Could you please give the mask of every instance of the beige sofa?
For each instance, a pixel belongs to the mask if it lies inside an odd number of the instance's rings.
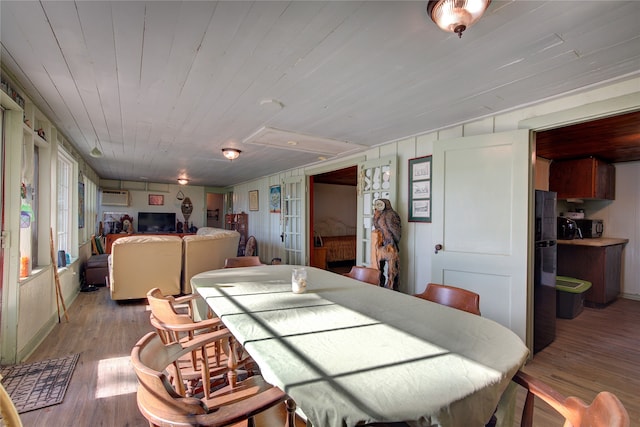
[[[187,294],[192,292],[190,281],[193,276],[197,274],[205,271],[223,268],[226,258],[233,257],[237,255],[240,234],[236,231],[205,227],[198,230],[197,235],[189,235],[183,237],[183,259],[182,282],[182,293]]]
[[[205,227],[198,230],[197,235],[188,235],[183,237],[162,235],[135,235],[118,239],[113,242],[109,263],[110,290],[112,300],[138,299],[145,298],[148,291],[157,286],[164,295],[175,295],[192,293],[190,281],[193,276],[204,271],[222,268],[226,258],[237,255],[240,234],[236,231]]]
[[[182,239],[177,236],[155,235],[135,235],[116,240],[112,246],[112,252],[109,258],[109,270],[111,298],[115,300],[138,299],[146,297],[146,293],[152,288],[157,287],[166,295],[176,295],[180,294],[182,263]]]

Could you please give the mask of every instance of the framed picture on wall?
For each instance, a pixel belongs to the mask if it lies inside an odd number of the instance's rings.
[[[269,211],[272,213],[281,213],[281,188],[278,184],[270,187],[269,202]]]
[[[164,195],[149,194],[148,199],[148,204],[154,206],[160,206],[164,205]]]
[[[432,156],[423,156],[425,157],[414,158],[409,160],[409,216],[408,220],[411,222],[431,222],[431,192],[432,176],[431,172]]]
[[[259,205],[258,190],[253,190],[249,191],[249,210],[252,211],[258,211],[259,209]]]

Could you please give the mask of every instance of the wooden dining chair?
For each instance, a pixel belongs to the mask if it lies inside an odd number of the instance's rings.
[[[199,297],[196,293],[176,298],[170,295],[164,296],[159,288],[153,288],[147,294],[147,299],[151,309],[150,322],[164,343],[185,343],[204,333],[213,332],[217,334],[219,339],[210,345],[207,352],[210,377],[219,378],[221,373],[227,369],[226,365],[229,355],[223,351],[227,348],[226,343],[232,336],[222,323],[219,318],[212,318],[196,321],[193,315],[194,309],[192,303]],[[174,386],[179,393],[186,396],[202,391],[208,396],[213,385],[203,380],[198,356],[195,352],[183,357],[179,362],[179,369],[174,382]],[[255,364],[243,350],[241,346],[237,346],[236,360],[249,377],[257,370]],[[177,305],[188,303],[187,313],[178,313]]]
[[[523,410],[521,422],[521,427],[532,427],[535,395],[548,404],[565,419],[565,426],[582,427],[630,427],[630,419],[626,410],[618,398],[612,393],[605,391],[598,393],[592,402],[588,405],[578,397],[566,397],[545,383],[522,371],[518,371],[514,376],[513,381],[527,389],[527,393]]]
[[[214,317],[210,309],[207,312],[207,319],[199,320],[195,319],[195,303],[197,299],[202,298],[197,294],[191,294],[179,297],[175,297],[171,295],[164,295],[159,288],[153,288],[147,292],[147,300],[154,320],[161,329],[159,332],[165,343],[178,341],[183,338],[192,338],[194,334],[212,331],[224,328],[224,326],[219,318]]]
[[[423,293],[413,295],[414,296],[454,308],[474,314],[480,315],[479,302],[480,298],[478,294],[465,289],[452,286],[437,284],[433,283],[429,283]]]
[[[175,391],[170,381],[171,372],[176,370],[176,362],[186,355],[196,352],[205,352],[208,345],[218,340],[216,334],[204,334],[184,344],[179,343],[165,344],[157,333],[151,332],[142,337],[133,348],[131,354],[131,361],[138,379],[137,401],[139,410],[152,426],[207,426],[220,427],[232,425],[245,421],[247,426],[253,426],[256,419],[261,416],[268,416],[270,420],[277,419],[279,424],[269,421],[267,425],[294,426],[296,421],[295,411],[296,405],[283,391],[266,383],[259,374],[238,382],[233,370],[233,363],[229,363],[229,384],[219,389],[209,398],[184,397]],[[279,405],[286,405],[286,415],[282,417],[283,412]],[[203,373],[206,373],[206,363],[203,363]],[[206,355],[202,354],[202,360],[206,361]]]
[[[360,281],[379,286],[380,282],[380,270],[372,268],[360,266],[353,266],[348,273],[343,273],[343,275]]]
[[[225,261],[224,268],[248,267],[253,266],[259,266],[263,265],[260,260],[258,256],[241,256],[239,257],[234,257],[226,258]]]
[[[0,374],[0,414],[2,417],[4,424],[9,427],[22,427],[23,425],[18,412],[14,403],[10,396],[4,387],[1,382],[2,377]]]

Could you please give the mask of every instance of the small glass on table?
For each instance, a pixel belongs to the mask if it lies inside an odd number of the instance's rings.
[[[307,272],[306,268],[302,267],[297,267],[292,270],[292,292],[298,294],[306,292],[307,278]]]

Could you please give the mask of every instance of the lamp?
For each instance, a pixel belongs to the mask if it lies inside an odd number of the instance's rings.
[[[427,12],[431,18],[442,30],[456,33],[461,38],[462,32],[473,25],[483,14],[492,0],[429,0],[427,7]]]
[[[184,178],[178,178],[178,180],[177,180],[180,185],[185,185],[189,183],[188,179]]]
[[[232,161],[238,158],[241,152],[242,151],[234,148],[223,148],[222,151],[224,157]]]
[[[103,156],[103,154],[97,146],[93,146],[95,147],[90,151],[89,155],[92,157],[97,158],[99,158]]]

